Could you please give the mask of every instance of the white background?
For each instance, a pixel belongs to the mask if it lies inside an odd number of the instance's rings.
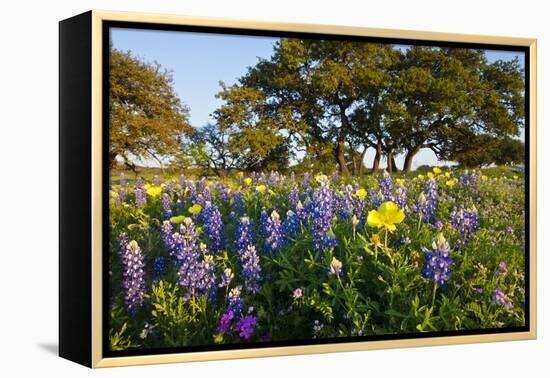
[[[303,375],[319,377],[350,376],[462,377],[466,375],[486,377],[548,376],[550,351],[547,305],[549,280],[547,251],[550,207],[548,197],[548,175],[544,167],[548,163],[550,135],[546,125],[550,115],[549,104],[550,29],[549,12],[543,8],[546,1],[508,0],[413,1],[289,0],[256,1],[234,0],[171,1],[167,0],[43,1],[6,0],[1,3],[0,42],[0,162],[2,166],[0,186],[0,376],[7,377],[48,375],[75,377],[94,375],[104,377],[131,375],[135,377],[167,376],[190,377],[216,376],[287,377]],[[320,23],[434,31],[529,37],[538,38],[539,136],[539,199],[538,298],[539,339],[534,341],[391,350],[140,367],[92,371],[56,357],[57,346],[58,146],[58,21],[92,8],[306,23]]]

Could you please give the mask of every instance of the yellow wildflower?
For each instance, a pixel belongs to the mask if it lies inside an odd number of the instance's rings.
[[[152,197],[158,197],[162,192],[162,187],[158,186],[150,186],[150,187],[146,189],[146,193]]]
[[[250,186],[252,182],[252,178],[248,177],[244,179],[244,181],[245,185]]]
[[[514,175],[513,178],[514,180],[518,180],[516,179],[520,178],[516,175]]]
[[[266,186],[262,184],[263,185],[260,185],[256,186],[256,190],[257,192],[261,193],[265,192],[266,188]]]
[[[444,174],[446,178],[450,178],[451,176],[450,172],[445,172]]]
[[[190,214],[196,215],[200,213],[202,209],[202,206],[199,204],[193,204],[188,210]]]
[[[446,185],[450,187],[453,187],[458,181],[458,179],[454,178],[455,179],[451,179],[446,182]]]
[[[367,222],[370,227],[384,228],[391,232],[396,230],[395,224],[399,224],[404,220],[405,216],[404,211],[397,206],[394,202],[388,201],[383,203],[379,206],[378,210],[373,210],[369,211],[367,218]]]
[[[435,176],[434,175],[432,172],[428,172],[427,175],[429,179],[434,179]]]
[[[420,174],[416,177],[418,177],[418,179],[423,180],[425,178],[424,175]]]
[[[433,173],[435,174],[439,174],[443,171],[438,167],[434,167],[433,169]]]
[[[482,179],[483,181],[487,181],[488,179],[489,178],[485,175],[482,175]]]
[[[354,196],[362,199],[366,197],[367,193],[367,191],[365,189],[361,188],[357,190],[356,190],[354,194]]]
[[[398,178],[396,178],[395,181],[397,184],[402,185],[404,183],[404,179]]]

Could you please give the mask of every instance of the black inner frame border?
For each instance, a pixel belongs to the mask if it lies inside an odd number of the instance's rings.
[[[498,334],[530,331],[530,305],[531,301],[530,272],[530,130],[531,123],[530,114],[531,101],[530,96],[531,81],[530,74],[530,47],[525,46],[437,41],[416,39],[327,34],[317,33],[277,31],[205,26],[179,25],[141,22],[114,21],[102,21],[102,147],[102,229],[103,233],[102,248],[102,312],[103,324],[101,332],[102,336],[102,357],[118,357],[183,353],[278,347],[315,345],[407,339],[420,339],[437,337]],[[524,133],[525,137],[525,170],[524,174],[525,186],[525,253],[524,257],[525,271],[525,325],[517,327],[493,328],[451,331],[438,331],[422,333],[404,333],[317,339],[256,342],[237,344],[220,344],[142,349],[138,348],[112,352],[109,348],[109,298],[110,294],[109,281],[109,251],[109,197],[110,175],[108,154],[109,148],[109,62],[110,28],[119,28],[158,31],[167,31],[245,36],[333,40],[408,45],[484,49],[524,53],[525,111]]]

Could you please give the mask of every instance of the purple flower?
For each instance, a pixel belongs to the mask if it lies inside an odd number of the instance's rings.
[[[240,191],[235,191],[233,197],[233,210],[238,214],[242,214],[244,210],[244,205],[242,192]]]
[[[291,207],[296,211],[299,200],[299,192],[297,187],[293,187],[293,189],[289,192],[288,196]]]
[[[453,260],[449,255],[450,247],[443,234],[439,234],[438,238],[434,239],[432,243],[432,248],[431,250],[424,247],[422,249],[425,255],[426,263],[422,271],[423,278],[433,281],[435,285],[445,288],[447,287],[446,283],[452,275],[451,267]]]
[[[157,277],[161,276],[164,273],[165,269],[165,261],[163,256],[157,256],[153,261],[153,269]]]
[[[385,171],[383,178],[380,180],[379,185],[379,189],[381,194],[383,198],[383,202],[392,201],[393,203],[393,198],[392,194],[393,190],[393,181],[390,175],[386,172]]]
[[[234,314],[233,311],[229,311],[225,313],[221,317],[217,330],[220,333],[225,333],[229,331],[231,326],[231,322],[234,318]]]
[[[322,180],[319,187],[315,191],[313,197],[311,221],[312,219],[312,238],[314,250],[317,252],[335,247],[337,243],[335,236],[331,229],[334,212],[334,206],[333,193],[329,185],[328,180]]]
[[[267,235],[266,244],[266,248],[268,252],[272,252],[280,250],[283,241],[283,237],[281,227],[281,223],[279,215],[276,211],[272,211],[271,215],[267,221],[266,230]]]
[[[261,279],[260,272],[261,272],[261,268],[259,264],[260,260],[256,252],[256,248],[252,245],[248,245],[246,251],[242,254],[240,258],[242,269],[242,275],[245,280],[245,285],[247,290],[253,293],[259,292],[261,288],[258,283]]]
[[[253,244],[250,218],[248,216],[244,215],[241,219],[239,224],[237,228],[237,233],[235,241],[235,249],[240,257],[246,250],[248,246]]]
[[[495,273],[495,275],[499,276],[503,275],[508,272],[508,270],[505,262],[504,261],[500,261],[498,265],[497,270]]]
[[[220,212],[216,206],[210,202],[207,202],[205,210],[201,213],[205,223],[205,233],[208,237],[210,241],[210,250],[215,253],[219,251],[222,247],[223,241],[223,224],[222,217]]]
[[[251,338],[253,332],[256,325],[256,319],[253,315],[249,315],[247,316],[242,318],[236,323],[235,327],[235,331],[238,332],[239,336],[242,338],[247,339],[247,340]]]
[[[434,179],[430,179],[419,196],[417,204],[413,210],[418,213],[424,223],[434,223],[436,219],[435,218],[435,214],[437,207],[439,199],[438,198],[438,188],[437,183]]]
[[[136,181],[134,190],[136,207],[139,208],[145,207],[147,203],[145,190],[143,186],[143,182],[141,178],[138,178]]]
[[[293,293],[293,298],[296,299],[296,300],[301,298],[303,294],[303,292],[301,288],[296,288]]]
[[[228,293],[227,299],[228,303],[227,304],[227,310],[239,315],[242,313],[243,305],[243,301],[241,297],[241,288],[242,287],[238,286],[234,288]]]
[[[267,225],[269,217],[269,215],[266,209],[264,207],[261,211],[259,219],[259,225],[258,234],[260,237],[260,239],[264,240],[267,236],[268,234],[267,229]]]
[[[384,198],[380,192],[375,190],[376,189],[370,188],[368,194],[367,193],[367,198],[372,205],[373,208],[378,208],[384,200]]]
[[[160,179],[158,175],[155,175],[153,179],[153,185],[155,186],[159,186],[160,184]]]
[[[125,249],[121,251],[122,261],[122,286],[125,292],[124,300],[127,310],[130,314],[134,314],[144,305],[144,293],[145,285],[144,256],[137,242],[134,239],[125,244],[126,235],[121,236],[120,246],[125,245]]]
[[[170,195],[169,193],[163,193],[162,197],[162,201],[163,214],[165,218],[169,218],[172,217],[172,204],[171,200]]]
[[[476,232],[479,225],[479,216],[476,208],[471,209],[459,209],[461,210],[454,209],[450,215],[450,223],[454,230],[460,233],[460,238],[457,244],[465,244],[470,241],[474,233]]]
[[[335,205],[337,214],[340,221],[349,221],[353,217],[355,209],[354,192],[354,188],[350,185],[342,185],[341,190],[341,194],[337,194],[335,197]]]
[[[173,227],[171,222],[169,221],[164,221],[161,227],[162,237],[163,241],[165,245],[169,251],[170,256],[174,256],[175,251],[176,247],[176,243],[173,237]]]
[[[512,302],[499,287],[498,287],[494,289],[493,294],[493,304],[497,305],[504,306],[506,310],[512,310],[513,308],[513,304]]]
[[[295,213],[290,210],[287,211],[287,216],[285,220],[282,225],[282,230],[284,237],[285,243],[289,243],[291,240],[295,239],[300,225],[300,221],[298,217]]]
[[[307,171],[304,175],[303,179],[303,183],[302,188],[304,192],[309,192],[311,189],[310,180],[310,176],[308,172]]]
[[[234,277],[234,275],[231,269],[230,268],[225,268],[221,277],[221,281],[219,285],[217,286],[221,287],[225,287],[229,286],[231,282]]]

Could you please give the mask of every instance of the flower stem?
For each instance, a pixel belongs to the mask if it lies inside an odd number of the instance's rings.
[[[433,291],[432,302],[431,306],[433,309],[435,302],[437,288],[437,286],[434,282],[434,287]]]

